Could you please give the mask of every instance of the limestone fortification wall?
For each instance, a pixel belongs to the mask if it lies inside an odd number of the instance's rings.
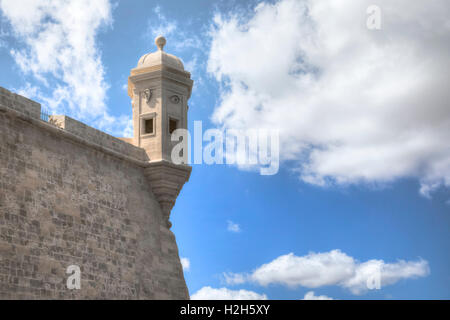
[[[175,238],[162,219],[162,211],[143,172],[148,161],[145,151],[132,145],[64,116],[51,116],[50,123],[40,120],[40,105],[0,87],[0,299],[184,299],[189,298],[180,262]],[[69,265],[78,265],[81,269],[81,290],[69,290],[66,285],[67,277],[66,270]]]

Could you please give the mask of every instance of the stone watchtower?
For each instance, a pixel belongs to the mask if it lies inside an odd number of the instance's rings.
[[[149,166],[144,170],[155,196],[160,204],[168,228],[172,227],[169,221],[171,210],[182,187],[189,178],[191,171],[191,167],[186,165],[175,165],[171,159],[171,154],[174,144],[171,140],[171,133],[178,128],[187,129],[187,115],[188,107],[187,103],[192,91],[193,81],[190,77],[190,73],[184,70],[184,66],[180,59],[163,51],[166,41],[165,37],[159,36],[154,40],[158,50],[141,57],[136,68],[132,69],[128,82],[128,93],[132,101],[134,135],[132,141],[134,145],[145,150],[149,159]]]

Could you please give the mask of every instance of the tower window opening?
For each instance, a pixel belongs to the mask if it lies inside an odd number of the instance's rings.
[[[145,134],[150,134],[154,133],[154,123],[153,119],[148,119],[146,120],[145,121]]]
[[[178,121],[174,119],[169,119],[169,134],[172,134],[178,127]]]

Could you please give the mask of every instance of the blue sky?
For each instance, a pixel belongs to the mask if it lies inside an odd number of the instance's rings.
[[[95,8],[88,0],[69,7],[69,1],[33,1],[27,6],[6,0],[0,0],[0,86],[35,99],[53,113],[64,113],[116,136],[130,135],[131,103],[126,91],[127,77],[141,56],[156,49],[153,43],[155,36],[161,33],[167,38],[166,51],[180,57],[196,83],[189,104],[189,128],[193,129],[193,121],[202,121],[204,128],[226,128],[268,127],[280,129],[280,170],[276,175],[262,176],[256,171],[225,165],[194,165],[190,181],[184,187],[172,212],[173,229],[183,261],[190,261],[184,275],[192,297],[200,298],[242,298],[303,299],[308,292],[311,299],[323,296],[335,299],[448,299],[450,295],[450,191],[450,118],[448,84],[450,34],[449,5],[444,1],[436,1],[425,10],[425,1],[418,1],[414,7],[408,1],[379,1],[382,17],[381,30],[369,30],[366,26],[368,1],[316,1],[285,0],[275,1],[98,1]],[[371,291],[364,287],[368,269],[381,265],[381,289]]]

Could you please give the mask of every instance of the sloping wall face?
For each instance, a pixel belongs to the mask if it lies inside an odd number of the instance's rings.
[[[144,169],[138,163],[109,154],[59,132],[63,131],[29,115],[21,114],[2,104],[0,110],[0,299],[189,299],[174,235],[161,220],[161,210],[144,175]],[[75,265],[80,268],[81,289],[68,289],[67,280],[72,288],[76,282],[73,272],[66,273],[69,266]]]

